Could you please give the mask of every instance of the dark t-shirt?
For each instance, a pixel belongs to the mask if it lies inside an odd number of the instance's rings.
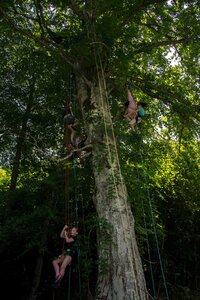
[[[76,260],[77,256],[77,237],[68,236],[70,237],[68,238],[72,238],[75,240],[71,243],[67,243],[66,241],[64,248],[65,255],[68,255],[72,257],[73,261]]]
[[[74,237],[70,235],[69,238],[72,238],[74,241],[70,243],[67,243],[66,241],[65,245],[65,249],[76,250],[77,249],[76,245],[77,237]]]

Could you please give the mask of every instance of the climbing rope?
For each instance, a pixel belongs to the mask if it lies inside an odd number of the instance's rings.
[[[68,229],[70,226],[70,210],[69,191],[69,166],[67,166],[65,167],[64,178],[65,176],[64,181],[65,186],[64,187],[65,193],[64,197],[65,197],[64,218],[64,224],[66,224],[66,219],[67,221]],[[70,98],[71,82],[70,79],[68,83],[66,83],[66,106],[65,111],[66,109],[66,117],[68,114],[70,109]],[[68,131],[69,131],[68,127],[67,116],[66,118],[65,121],[65,149],[67,149],[69,145],[69,136]]]
[[[153,293],[153,299],[157,299],[157,294],[155,286],[154,273],[153,275],[152,261],[150,247],[149,239],[147,230],[146,217],[145,211],[144,208],[144,203],[142,199],[143,218],[144,224],[144,225],[146,236],[147,247],[149,263],[151,277]]]
[[[150,247],[148,232],[147,228],[146,215],[144,206],[144,202],[143,198],[140,193],[140,200],[142,204],[143,219],[145,232],[147,245],[148,259],[150,271],[152,285],[153,293],[153,299],[157,299],[157,294],[155,286],[154,273],[153,275],[152,261]],[[139,179],[139,171],[136,162],[136,169],[137,175],[138,181]],[[136,157],[135,160],[136,161]]]
[[[68,277],[68,295],[67,299],[70,300],[71,296],[70,298],[71,292],[71,264],[67,267],[69,268]]]
[[[169,300],[168,290],[167,287],[166,280],[164,272],[163,265],[160,252],[158,240],[157,231],[156,229],[154,216],[151,201],[151,199],[147,183],[147,179],[144,167],[143,160],[141,152],[140,152],[143,169],[144,173],[145,181],[147,189],[148,196],[150,209],[151,211],[151,215],[154,232],[155,237],[156,241],[156,245],[159,259],[161,271],[163,279],[167,300]],[[111,121],[111,126],[114,144],[115,146],[115,153],[117,158],[118,166],[118,167],[120,171],[120,177],[123,189],[124,187],[123,180],[121,172],[118,154],[116,142],[112,120]],[[107,91],[106,86],[105,78],[103,70],[102,65],[101,66],[102,75],[104,86],[104,90],[105,92]],[[152,283],[153,291],[156,298],[155,284],[153,279],[152,279]],[[150,251],[148,238],[147,236],[148,250],[149,255],[150,255]],[[108,98],[108,97],[107,93],[106,93],[107,107],[109,107]],[[153,278],[153,273],[152,266],[150,268],[152,278]],[[144,214],[144,219],[145,225],[146,227],[146,221],[145,216]],[[110,120],[111,118],[111,114],[109,109],[108,111],[110,115]],[[127,211],[127,204],[125,200],[126,209]],[[150,265],[151,263],[151,256],[149,256],[150,260]],[[101,64],[101,60],[100,58],[100,62]],[[125,188],[124,191],[125,193]],[[127,215],[128,217],[128,212]]]
[[[71,193],[71,195],[72,203],[70,207],[69,194],[69,190],[70,178],[69,173],[70,169],[68,164],[66,168],[65,166],[64,177],[64,224],[66,224],[66,218],[68,215],[68,228],[79,225],[78,224],[78,212],[77,193],[77,189],[76,170],[75,161],[73,158],[73,166],[72,168],[73,170],[71,178],[73,183],[73,193]],[[70,110],[70,106],[72,99],[72,83],[73,77],[70,73],[69,82],[66,86],[66,113],[65,134],[65,146],[67,150],[69,144],[68,131],[68,127],[67,116]],[[71,282],[72,268],[71,264],[69,265],[68,266],[68,285],[67,300],[71,300]],[[78,262],[78,270],[79,292],[79,299],[81,300],[80,278],[80,274],[79,261]],[[76,224],[71,225],[73,219],[74,213],[73,215],[75,209],[75,214]],[[53,300],[55,299],[55,292],[53,289]],[[80,251],[81,250],[77,249],[78,256],[80,255]],[[63,239],[63,249],[61,250],[64,250],[65,239],[64,241]]]
[[[68,218],[68,226],[69,228],[72,222],[71,218],[74,214],[73,215],[74,208],[76,212],[76,226],[78,223],[78,209],[77,200],[76,179],[76,168],[74,159],[73,160],[73,174],[72,179],[73,187],[72,200],[72,204],[70,207],[69,194],[69,184],[70,180],[69,171],[69,167],[65,168],[65,218],[65,225],[66,223],[66,214]],[[75,77],[74,79],[74,74],[71,72],[69,76],[69,82],[66,89],[67,96],[66,99],[66,114],[68,114],[70,110],[72,104],[73,96],[73,91],[75,87],[74,84]],[[66,149],[68,148],[69,144],[69,136],[68,123],[66,118],[66,126],[65,130],[66,136],[66,141],[65,145]],[[75,207],[72,206],[75,201]],[[73,153],[72,157],[74,158],[74,153]],[[75,109],[75,105],[74,103],[74,107]]]
[[[71,215],[71,219],[73,219],[73,226],[79,227],[78,226],[78,218],[79,218],[78,214],[78,210],[77,183],[76,160],[75,162],[75,153],[73,153],[72,158],[72,173],[73,191],[72,196]],[[77,256],[78,278],[79,298],[81,300],[81,289],[80,270],[80,262],[79,264],[80,256],[80,249],[78,241],[77,244]],[[74,89],[76,89],[76,83],[75,79],[74,74],[70,76],[70,102],[72,102]],[[68,288],[68,300],[70,300],[70,283],[69,281]],[[71,273],[71,266],[70,264],[70,270],[69,279],[70,281]],[[76,113],[75,108],[76,106],[74,102],[74,110]],[[75,212],[75,217],[74,214],[74,210]]]
[[[158,255],[160,266],[164,286],[167,300],[169,300],[169,297],[167,285],[165,276],[164,271],[161,255],[159,246],[158,237],[155,221],[152,205],[152,201],[150,193],[148,186],[146,171],[145,171],[143,158],[141,149],[139,152],[141,160],[144,177],[146,188],[148,201],[150,209],[151,219],[153,225],[153,229],[156,243],[156,247]]]

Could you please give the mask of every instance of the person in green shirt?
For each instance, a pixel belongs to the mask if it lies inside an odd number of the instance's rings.
[[[137,104],[137,110],[136,119],[136,123],[140,123],[144,117],[145,113],[144,107],[148,106],[145,104],[147,103],[139,102]]]

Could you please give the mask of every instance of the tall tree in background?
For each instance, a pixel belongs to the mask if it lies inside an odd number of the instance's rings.
[[[83,114],[84,126],[88,136],[88,140],[92,145],[92,165],[95,179],[96,189],[94,201],[99,218],[105,219],[110,226],[107,233],[110,237],[110,244],[104,241],[105,229],[100,227],[98,248],[100,261],[106,261],[106,268],[102,269],[100,263],[97,293],[96,299],[147,299],[147,295],[143,272],[134,232],[134,220],[127,199],[127,192],[121,172],[116,143],[110,110],[110,96],[117,100],[116,91],[120,92],[129,78],[136,87],[138,95],[144,95],[140,91],[157,100],[151,100],[152,105],[158,105],[158,100],[162,102],[163,109],[169,109],[195,127],[198,117],[199,109],[195,91],[197,87],[196,80],[198,40],[197,39],[198,27],[193,25],[197,22],[197,1],[188,2],[184,1],[164,1],[127,1],[100,1],[96,3],[92,1],[43,1],[26,2],[11,1],[8,6],[2,2],[1,7],[4,28],[11,27],[26,38],[35,42],[33,47],[40,47],[44,51],[49,51],[50,55],[59,53],[67,65],[71,67],[77,78],[79,106]],[[171,51],[181,59],[182,65],[172,74],[166,56]],[[190,57],[194,58],[191,66]]]

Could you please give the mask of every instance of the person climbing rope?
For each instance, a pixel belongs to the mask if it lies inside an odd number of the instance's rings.
[[[53,260],[52,263],[54,268],[55,274],[55,281],[53,285],[54,288],[59,288],[62,279],[65,273],[65,271],[66,267],[72,263],[75,259],[77,253],[76,250],[75,246],[76,240],[78,233],[78,228],[73,226],[70,230],[66,224],[61,231],[60,236],[60,238],[65,239],[65,244],[64,248],[63,253]]]
[[[128,101],[125,102],[126,110],[124,116],[129,122],[130,125],[133,131],[135,131],[134,127],[136,123],[141,123],[142,120],[145,114],[144,107],[146,107],[146,103],[142,102],[137,102],[133,95],[132,96],[131,89],[132,88],[129,84],[127,94]]]

